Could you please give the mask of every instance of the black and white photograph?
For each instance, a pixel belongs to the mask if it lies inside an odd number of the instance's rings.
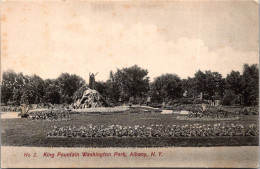
[[[123,1],[107,0],[85,0],[81,1],[61,0],[38,1],[34,0],[3,0],[1,6],[1,168],[8,168],[71,168],[124,167],[160,167],[253,168],[259,167],[259,26],[259,0],[173,0],[157,1],[151,0]]]

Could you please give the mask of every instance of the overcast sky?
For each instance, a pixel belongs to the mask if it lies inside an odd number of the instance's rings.
[[[56,78],[63,72],[74,73],[81,76],[88,82],[88,72],[99,72],[95,80],[107,80],[111,69],[116,72],[116,68],[128,67],[136,64],[143,68],[148,69],[151,79],[164,73],[174,73],[183,78],[192,77],[198,69],[216,71],[220,72],[224,77],[232,70],[242,71],[244,63],[254,64],[258,62],[258,42],[259,37],[258,4],[254,1],[194,1],[173,1],[157,2],[153,1],[117,2],[38,2],[3,2],[1,8],[1,60],[2,70],[12,69],[17,72],[22,72],[29,75],[36,74],[44,78]]]

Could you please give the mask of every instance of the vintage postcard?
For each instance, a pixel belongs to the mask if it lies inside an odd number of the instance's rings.
[[[211,167],[232,168],[236,167],[255,168],[259,166],[258,154],[259,147],[259,0],[253,0],[138,0],[134,1],[122,0],[84,0],[80,1],[62,0],[35,1],[31,0],[6,0],[1,3],[1,168],[47,168],[146,167]]]

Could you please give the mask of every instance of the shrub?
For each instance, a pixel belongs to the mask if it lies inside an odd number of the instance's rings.
[[[201,104],[206,103],[204,104],[208,103],[204,100],[197,98],[198,99],[194,99],[193,104]]]
[[[224,105],[231,105],[235,104],[238,99],[238,98],[234,92],[230,90],[226,91],[222,99],[221,100],[221,104]]]

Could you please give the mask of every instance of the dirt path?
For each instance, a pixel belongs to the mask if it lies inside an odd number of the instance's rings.
[[[1,113],[1,119],[9,119],[20,118],[22,117],[18,117],[19,112],[5,112]]]
[[[22,117],[18,117],[18,114],[21,112],[2,112],[1,115],[1,119],[9,119],[20,118]],[[33,109],[35,110],[31,110],[28,112],[42,111],[49,110],[47,109]]]

